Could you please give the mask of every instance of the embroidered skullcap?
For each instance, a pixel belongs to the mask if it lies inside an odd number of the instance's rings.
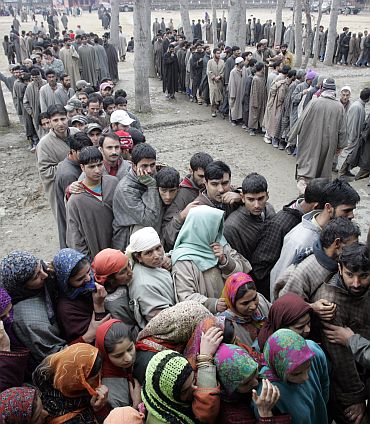
[[[243,62],[243,58],[241,57],[237,57],[235,60],[235,64],[239,64],[239,63]]]
[[[33,414],[33,405],[36,394],[36,390],[28,387],[14,387],[3,391],[0,395],[0,418],[1,416],[6,424],[25,424],[30,422]]]

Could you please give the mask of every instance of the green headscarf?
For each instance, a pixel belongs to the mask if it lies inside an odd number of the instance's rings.
[[[227,242],[223,235],[224,221],[224,211],[205,205],[202,205],[190,210],[176,240],[174,248],[171,256],[173,265],[179,260],[192,260],[201,272],[207,271],[217,265],[218,260],[214,254],[210,244],[217,242],[224,246]]]
[[[195,424],[195,421],[192,410],[191,403],[184,403],[180,398],[181,388],[193,371],[189,362],[180,354],[171,350],[166,350],[156,354],[149,362],[146,371],[145,382],[142,388],[142,398],[148,412],[160,421],[164,423],[179,424]]]

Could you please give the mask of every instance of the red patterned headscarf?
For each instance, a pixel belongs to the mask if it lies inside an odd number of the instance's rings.
[[[238,289],[242,286],[248,284],[254,285],[254,282],[252,278],[249,274],[239,272],[233,274],[227,278],[224,287],[221,297],[223,297],[229,309],[236,313],[235,305],[236,301],[235,299]],[[255,289],[255,286],[252,288]]]
[[[14,387],[3,391],[0,395],[0,418],[1,416],[6,424],[25,424],[30,422],[33,414],[33,406],[36,395],[36,390],[28,387]]]

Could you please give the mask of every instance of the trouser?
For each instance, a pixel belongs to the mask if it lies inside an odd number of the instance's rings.
[[[220,106],[220,102],[215,102],[211,104],[211,113],[216,113]]]
[[[228,93],[228,87],[226,84],[224,94],[224,98],[222,104],[219,109],[219,110],[223,115],[227,115],[229,114],[229,110]]]

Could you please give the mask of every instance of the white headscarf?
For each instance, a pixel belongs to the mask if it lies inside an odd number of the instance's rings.
[[[125,254],[128,256],[131,262],[132,260],[132,254],[137,252],[141,252],[149,250],[161,243],[159,236],[155,229],[151,227],[144,227],[133,233],[130,237],[130,244],[127,246]]]

